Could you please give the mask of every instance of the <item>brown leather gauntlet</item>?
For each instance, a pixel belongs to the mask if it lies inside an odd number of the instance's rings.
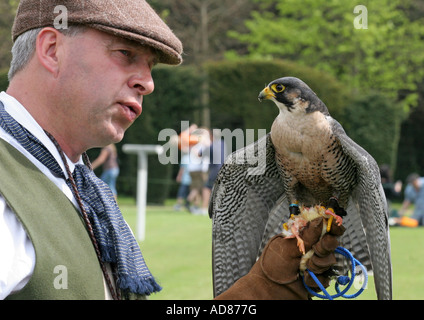
[[[261,255],[248,274],[236,281],[233,286],[214,299],[221,300],[289,300],[300,299],[305,300],[310,298],[309,294],[305,288],[299,274],[299,267],[302,255],[297,246],[297,240],[294,238],[285,238],[281,235],[276,235],[268,242]],[[334,252],[338,245],[337,237],[343,234],[344,227],[333,224],[329,233],[327,233],[320,239],[323,223],[323,218],[318,218],[308,223],[307,227],[301,232],[301,236],[304,241],[306,252],[313,248],[314,253],[307,263],[307,268],[314,272],[323,285],[327,287],[329,283],[329,279],[321,274],[336,263]],[[306,271],[304,275],[305,283],[311,288],[319,290],[316,284]]]

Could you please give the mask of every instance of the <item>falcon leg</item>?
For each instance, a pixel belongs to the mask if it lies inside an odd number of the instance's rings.
[[[327,224],[327,232],[330,231],[332,223],[335,218],[337,225],[341,225],[343,221],[342,216],[346,215],[346,211],[342,208],[339,206],[338,201],[336,197],[331,197],[329,203],[329,205],[325,213],[330,216],[330,217]]]
[[[298,204],[297,200],[296,202],[295,200],[294,203],[290,204],[289,209],[289,217],[293,216],[291,215],[296,215],[300,214],[300,210]]]

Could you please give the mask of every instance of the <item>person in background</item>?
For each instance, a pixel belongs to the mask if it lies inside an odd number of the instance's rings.
[[[390,165],[384,164],[380,166],[380,171],[381,181],[386,198],[389,216],[394,217],[398,216],[397,210],[392,209],[392,201],[401,197],[402,183],[403,182],[399,180],[393,183],[391,168],[390,170]]]
[[[212,142],[208,148],[208,152],[203,152],[209,156],[208,178],[206,182],[203,187],[202,192],[202,207],[201,214],[207,214],[212,189],[217,176],[219,171],[223,164],[225,160],[226,154],[226,146],[224,141],[213,129],[210,133],[210,138]]]
[[[404,196],[405,198],[402,204],[401,208],[399,212],[401,225],[403,225],[403,220],[409,221],[411,219],[417,222],[414,224],[410,224],[407,226],[420,226],[424,225],[424,178],[416,173],[411,173],[407,178],[407,185],[404,192]],[[415,204],[414,212],[409,219],[401,219],[404,218],[408,218],[404,216],[411,204]]]
[[[103,165],[102,169],[102,173],[100,177],[111,189],[114,195],[115,199],[117,199],[117,194],[116,181],[119,174],[119,167],[117,150],[115,144],[110,144],[102,148],[100,153],[98,157],[92,162],[92,166],[93,170],[94,170],[100,166]]]
[[[180,184],[179,185],[177,193],[177,200],[173,210],[180,211],[182,206],[185,206],[190,211],[190,204],[188,200],[188,196],[190,191],[191,179],[190,174],[188,170],[188,165],[189,157],[188,153],[183,153],[181,157],[181,161],[179,170],[176,178],[176,182]]]
[[[184,130],[177,136],[171,137],[173,144],[177,145],[179,150],[181,154],[179,171],[176,177],[176,182],[180,184],[177,193],[177,201],[174,210],[178,211],[184,203],[189,212],[191,211],[189,197],[191,191],[191,187],[192,181],[189,168],[190,154],[191,147],[192,147],[199,143],[198,136],[193,134],[198,128],[197,124],[194,123]]]
[[[202,194],[204,185],[208,178],[209,158],[208,154],[203,154],[202,152],[205,148],[209,148],[211,142],[209,130],[205,128],[198,128],[190,134],[197,137],[198,143],[191,147],[189,152],[188,169],[191,179],[190,192],[188,196],[188,200],[191,204],[190,209],[190,213],[197,215],[206,215],[207,213],[202,210],[203,204],[203,198]]]

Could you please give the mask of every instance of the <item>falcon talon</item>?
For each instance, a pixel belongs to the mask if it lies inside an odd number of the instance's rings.
[[[330,232],[332,224],[334,217],[332,216],[331,215],[329,219],[328,219],[326,231],[329,232]]]
[[[333,208],[329,208],[324,212],[328,215],[330,215],[331,222],[335,219],[338,226],[341,226],[343,221],[342,217],[339,216],[335,213]],[[332,217],[333,219],[331,219]]]

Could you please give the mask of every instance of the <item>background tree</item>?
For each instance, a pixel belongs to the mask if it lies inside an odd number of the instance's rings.
[[[16,11],[19,1],[17,0],[2,0],[0,3],[0,44],[1,42],[0,51],[0,70],[8,69],[11,58],[11,52],[10,52],[12,45],[11,33],[11,29]]]
[[[207,71],[203,66],[206,61],[211,60],[221,59],[224,53],[230,45],[229,38],[224,36],[229,29],[234,30],[243,30],[243,20],[254,6],[250,0],[185,0],[185,1],[173,0],[151,1],[152,6],[158,11],[162,13],[162,16],[173,29],[184,45],[184,58],[187,64],[193,64],[198,67],[198,71],[201,76],[201,81],[199,88],[201,115],[199,123],[207,127],[211,127],[210,111],[209,80]]]
[[[392,99],[401,98],[405,107],[414,106],[417,102],[417,84],[422,80],[424,73],[422,66],[424,61],[424,17],[408,18],[414,5],[423,1],[399,0],[383,0],[365,1],[368,15],[367,29],[356,29],[353,24],[356,15],[353,11],[358,2],[353,0],[340,1],[336,0],[261,0],[261,10],[253,11],[252,18],[246,21],[247,33],[231,31],[232,36],[248,46],[249,56],[272,59],[281,58],[292,60],[328,72],[345,83],[353,90],[361,94],[370,89],[379,90]],[[404,95],[399,97],[400,90],[404,91]]]
[[[184,47],[184,64],[194,64],[198,65],[208,60],[218,60],[222,59],[225,52],[235,46],[241,46],[238,42],[226,36],[227,30],[236,30],[241,31],[246,30],[243,21],[248,18],[251,10],[258,6],[251,0],[188,0],[184,1],[176,0],[155,0],[149,2],[160,14],[165,21],[170,25],[173,30],[183,43]]]

